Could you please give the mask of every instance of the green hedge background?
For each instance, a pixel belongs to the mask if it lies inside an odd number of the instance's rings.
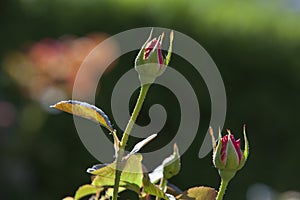
[[[300,105],[300,5],[298,0],[280,1],[240,1],[236,0],[222,1],[133,1],[63,0],[59,1],[45,0],[9,0],[0,2],[0,63],[0,100],[9,102],[16,107],[16,120],[11,126],[0,127],[0,199],[60,199],[68,195],[73,195],[77,187],[89,181],[89,175],[85,173],[86,168],[98,162],[83,146],[76,132],[72,117],[66,114],[53,115],[47,112],[35,101],[27,97],[18,84],[12,80],[3,66],[4,59],[8,52],[17,51],[32,43],[48,38],[58,38],[66,34],[80,37],[92,32],[101,32],[111,35],[130,29],[140,27],[163,27],[177,30],[190,36],[201,44],[211,56],[219,68],[226,88],[228,104],[225,128],[230,128],[237,137],[241,136],[242,125],[246,122],[250,146],[250,158],[245,167],[230,184],[225,199],[247,199],[247,191],[252,184],[261,183],[267,185],[279,194],[289,190],[299,190],[299,146],[300,136],[298,129]],[[182,168],[180,174],[170,180],[183,190],[195,185],[204,185],[219,188],[219,177],[211,162],[211,155],[199,160],[198,153],[210,116],[210,101],[204,83],[200,85],[193,85],[200,99],[201,119],[199,132],[192,145],[182,158]],[[131,68],[136,51],[119,60],[115,67],[103,77],[101,90],[97,98],[97,104],[111,116],[109,97],[113,84],[122,73]],[[170,111],[176,110],[176,102],[168,102],[160,98],[161,93],[166,90],[157,86],[152,87],[142,114],[144,121],[140,119],[139,124],[146,124],[148,119],[147,110],[153,103],[161,103]],[[185,61],[175,56],[171,64],[187,76],[192,84],[200,77],[193,77],[193,72]],[[172,114],[167,130],[172,133],[168,136],[161,136],[166,141],[177,129],[178,115]],[[132,97],[132,103],[138,94],[136,93]]]

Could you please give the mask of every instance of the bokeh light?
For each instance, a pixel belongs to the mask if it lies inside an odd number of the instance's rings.
[[[15,107],[12,103],[5,101],[4,101],[0,99],[0,127],[8,127],[14,125],[17,119],[17,111]]]

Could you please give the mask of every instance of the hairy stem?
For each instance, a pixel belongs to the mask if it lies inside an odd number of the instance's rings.
[[[122,172],[121,162],[124,155],[125,148],[131,131],[133,127],[141,109],[147,93],[149,88],[151,84],[146,84],[141,86],[141,89],[134,109],[130,119],[123,134],[122,138],[120,142],[120,149],[118,152],[117,156],[116,167],[115,182],[113,194],[113,200],[117,200],[119,185]]]
[[[218,193],[218,194],[216,198],[216,200],[222,200],[224,195],[229,182],[230,181],[224,181],[222,178],[220,187]]]

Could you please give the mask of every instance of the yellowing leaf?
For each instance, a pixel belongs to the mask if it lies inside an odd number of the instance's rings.
[[[111,132],[113,132],[114,131],[110,121],[105,113],[100,109],[93,105],[87,103],[74,100],[70,100],[66,101],[61,101],[49,107],[55,108],[62,111],[67,112],[74,115],[87,119],[91,120],[97,123],[98,123],[106,128]]]
[[[66,197],[61,200],[76,200],[72,197]]]
[[[177,200],[215,200],[217,195],[217,191],[213,188],[201,186],[199,187],[194,187],[189,189],[176,197]]]
[[[80,187],[76,192],[75,196],[75,200],[78,200],[85,196],[95,194],[99,194],[104,188],[97,187],[92,185],[84,185]]]
[[[121,182],[123,182],[125,187],[127,183],[128,184],[129,189],[135,190],[137,186],[138,189],[142,187],[142,182],[143,176],[142,165],[141,160],[142,162],[142,156],[139,154],[136,154],[129,156],[127,160],[121,163],[125,164],[121,177]],[[95,168],[90,168],[89,167],[88,172],[94,175],[96,175],[96,178],[94,179],[92,184],[98,186],[109,186],[114,185],[115,173],[116,168],[116,164],[114,161],[113,163],[106,166],[102,166],[98,169],[92,170]],[[133,188],[132,185],[136,185]]]

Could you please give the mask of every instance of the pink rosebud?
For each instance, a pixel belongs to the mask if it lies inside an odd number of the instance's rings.
[[[242,153],[240,147],[240,139],[236,140],[235,141],[234,135],[230,134],[230,131],[231,130],[227,130],[227,131],[229,134],[224,136],[225,137],[221,138],[222,147],[221,150],[221,161],[222,159],[223,163],[226,163],[227,155],[227,146],[230,145],[234,148],[235,152],[235,156],[237,157],[238,161],[238,163],[240,163],[242,158]],[[227,143],[229,142],[230,144]]]
[[[164,34],[164,32],[158,39],[156,38],[152,39],[151,41],[146,44],[144,52],[144,58],[143,56],[144,61],[148,59],[153,53],[154,55],[156,57],[159,64],[160,64],[160,68],[163,63],[163,57],[161,49],[162,42]],[[156,56],[155,54],[156,52]]]
[[[233,134],[231,134],[230,130],[227,130],[228,134],[222,137],[220,132],[219,134],[219,138],[217,142],[215,140],[213,134],[212,129],[210,129],[212,137],[214,147],[213,152],[213,160],[214,166],[218,169],[222,171],[231,171],[235,172],[242,168],[244,165],[248,157],[249,152],[248,141],[246,136],[245,127],[245,125],[243,129],[244,135],[245,145],[244,152],[240,147],[240,139],[236,140],[235,139]]]
[[[163,33],[157,38],[155,38],[151,39],[152,35],[152,31],[151,30],[150,36],[142,47],[135,61],[135,68],[139,75],[139,78],[143,86],[145,84],[150,84],[154,82],[154,80],[164,72],[170,60],[171,56],[172,49],[173,35],[173,31],[171,31],[170,36],[170,45],[168,51],[168,53],[165,60],[162,54],[162,42],[164,37],[164,33]]]

